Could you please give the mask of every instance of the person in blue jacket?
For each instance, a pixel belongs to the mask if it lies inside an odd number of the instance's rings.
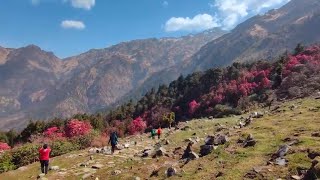
[[[112,146],[111,150],[112,154],[114,153],[116,146],[118,143],[118,138],[116,132],[112,132],[110,136],[110,138],[108,144],[112,143],[111,144],[111,148]]]

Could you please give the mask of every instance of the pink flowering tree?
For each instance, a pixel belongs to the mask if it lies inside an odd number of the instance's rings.
[[[76,119],[71,119],[67,124],[65,129],[65,133],[67,137],[75,137],[85,135],[90,133],[93,128],[92,127],[90,123],[91,122],[81,121],[80,121]]]
[[[141,117],[137,117],[139,118],[134,119],[130,124],[128,128],[130,134],[132,135],[140,133],[143,133],[145,130],[147,126],[146,127],[146,122],[144,121],[143,120]]]
[[[7,143],[1,142],[0,143],[0,152],[7,151],[5,150],[10,150],[11,148]]]
[[[48,138],[53,140],[62,139],[65,137],[65,134],[62,129],[57,128],[59,127],[54,126],[52,127],[51,127],[47,129],[43,132],[43,135]]]
[[[196,110],[201,106],[199,105],[201,104],[197,103],[198,102],[194,100],[192,101],[188,104],[189,106],[189,114],[192,115],[193,115]]]

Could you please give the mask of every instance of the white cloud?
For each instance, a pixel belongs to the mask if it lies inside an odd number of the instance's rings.
[[[169,4],[168,1],[164,1],[162,4],[163,7],[168,7]]]
[[[85,28],[85,24],[81,21],[69,20],[65,20],[61,22],[61,27],[67,29],[76,29],[81,30]]]
[[[95,0],[69,0],[71,1],[71,5],[76,8],[80,8],[84,9],[89,10],[95,5]]]
[[[250,16],[255,15],[269,9],[278,7],[290,1],[291,0],[263,0],[265,1],[257,0],[216,0],[215,3],[210,3],[209,6],[215,9],[217,9],[217,15],[220,21],[221,26],[225,29],[230,29],[232,28],[245,18]]]
[[[188,17],[185,18],[181,17],[173,17],[168,20],[165,25],[165,31],[169,32],[178,31],[200,31],[209,29],[215,27],[219,26],[215,19],[215,18],[208,14],[199,14],[192,18],[192,19]]]

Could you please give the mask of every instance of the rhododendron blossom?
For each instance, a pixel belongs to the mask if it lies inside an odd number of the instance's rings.
[[[73,137],[85,135],[89,133],[92,129],[92,127],[90,123],[89,122],[81,121],[80,121],[76,119],[72,119],[67,123],[65,132],[67,137]]]
[[[194,100],[190,102],[189,105],[189,114],[192,115],[199,107],[201,105]]]
[[[51,127],[49,128],[45,131],[44,131],[43,135],[49,138],[53,138],[53,139],[57,138],[61,138],[64,137],[64,132],[59,129],[60,128],[53,126],[55,127]]]
[[[133,134],[142,133],[144,132],[147,126],[146,127],[146,122],[144,121],[143,120],[141,117],[139,117],[137,118],[131,122],[128,128],[129,129],[129,133],[133,135]]]
[[[11,148],[7,143],[1,142],[0,143],[0,152],[8,150],[12,149]]]

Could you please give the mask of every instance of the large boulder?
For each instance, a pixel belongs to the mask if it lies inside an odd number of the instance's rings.
[[[176,175],[177,171],[175,168],[171,167],[169,167],[166,171],[167,178],[168,177],[170,177]]]
[[[161,147],[156,150],[155,151],[154,156],[153,154],[153,158],[160,157],[166,155],[166,150],[162,147]]]
[[[205,144],[208,145],[220,145],[224,144],[228,141],[228,137],[226,135],[222,134],[218,134],[214,136],[208,136],[205,140]]]
[[[214,146],[212,145],[204,145],[200,146],[201,150],[200,148],[200,154],[201,156],[205,156],[209,154],[214,150]]]

